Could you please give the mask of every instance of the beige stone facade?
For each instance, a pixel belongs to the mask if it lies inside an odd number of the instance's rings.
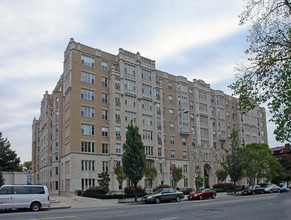
[[[54,90],[51,94],[46,92],[41,103],[41,116],[33,121],[32,166],[32,180],[34,184],[46,184],[52,193],[71,193],[77,190],[85,190],[91,186],[97,185],[98,173],[108,171],[111,179],[109,188],[111,192],[120,192],[127,182],[120,186],[113,172],[114,166],[121,165],[122,145],[125,141],[126,127],[131,121],[139,127],[139,131],[143,139],[148,165],[156,167],[159,175],[153,180],[142,179],[139,184],[149,189],[160,184],[170,184],[170,164],[183,168],[184,178],[175,184],[181,188],[194,188],[194,180],[196,176],[195,166],[199,165],[203,175],[208,177],[205,185],[210,186],[218,182],[215,173],[220,167],[220,162],[224,160],[225,154],[223,148],[229,148],[227,137],[233,128],[239,130],[242,143],[260,142],[267,143],[266,117],[264,108],[258,107],[242,117],[237,109],[238,100],[220,91],[211,89],[210,85],[201,80],[188,81],[185,77],[172,75],[156,69],[154,61],[136,54],[120,49],[118,55],[113,55],[100,50],[78,43],[71,39],[64,53],[64,71]]]

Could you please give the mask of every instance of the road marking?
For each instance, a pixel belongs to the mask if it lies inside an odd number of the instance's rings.
[[[253,198],[245,199],[233,200],[229,201],[217,202],[206,203],[202,204],[192,205],[193,206],[203,206],[208,205],[219,204],[223,204],[237,202],[245,201],[258,200],[271,198],[275,198],[277,196],[270,196],[272,197],[267,197]]]
[[[43,220],[58,219],[72,218],[76,218],[76,216],[63,216],[61,217],[50,217],[42,218],[28,219],[25,220]]]
[[[161,220],[167,220],[178,219],[178,217],[170,217],[172,218],[168,218],[160,219]]]

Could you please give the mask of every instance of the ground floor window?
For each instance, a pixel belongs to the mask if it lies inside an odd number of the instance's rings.
[[[82,191],[85,191],[89,188],[95,186],[95,179],[82,179],[81,182],[82,187]]]
[[[152,188],[152,180],[150,179],[145,179],[145,187],[148,188]]]

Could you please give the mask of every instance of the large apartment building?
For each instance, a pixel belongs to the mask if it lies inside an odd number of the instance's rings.
[[[172,75],[156,69],[154,60],[149,59],[122,49],[115,55],[78,43],[71,39],[64,53],[64,66],[63,73],[51,94],[45,93],[41,102],[41,111],[39,119],[34,119],[32,128],[33,132],[32,151],[32,180],[34,184],[46,184],[52,193],[71,193],[77,190],[85,190],[89,187],[97,185],[98,174],[104,171],[108,171],[111,179],[109,188],[111,192],[120,192],[126,183],[119,184],[112,168],[121,165],[122,146],[126,138],[126,127],[131,121],[138,126],[144,145],[148,166],[156,167],[158,174],[154,181],[144,177],[139,184],[149,189],[160,184],[170,184],[171,178],[170,166],[182,167],[184,178],[175,184],[181,188],[195,188],[194,180],[197,175],[196,165],[200,167],[202,174],[206,178],[205,185],[210,187],[217,182],[216,171],[221,168],[220,162],[226,158],[224,148],[228,149],[231,145],[227,139],[232,129],[238,130],[241,142],[245,144],[253,142],[267,143],[266,117],[264,108],[258,107],[243,116],[238,111],[238,99],[225,94],[221,91],[211,89],[210,85],[201,80],[188,81],[185,77]]]

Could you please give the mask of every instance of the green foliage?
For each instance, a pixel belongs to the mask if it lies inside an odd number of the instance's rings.
[[[93,186],[95,187],[91,187],[83,193],[83,194],[84,197],[88,197],[99,198],[96,196],[100,195],[104,195],[108,193],[109,192],[108,187],[104,186]]]
[[[129,195],[131,196],[135,195],[135,189],[134,185],[130,185],[132,186],[126,186],[124,189],[124,191],[125,195]],[[140,186],[138,186],[136,187],[137,191],[137,195],[140,196],[144,196],[146,194],[146,190]]]
[[[0,188],[3,184],[4,186],[4,180],[2,172],[0,170]]]
[[[229,86],[233,91],[233,95],[240,97],[240,111],[243,113],[247,112],[256,106],[262,103],[268,103],[268,107],[272,115],[272,121],[276,124],[276,128],[274,132],[276,135],[276,140],[282,142],[291,140],[291,122],[290,118],[291,112],[290,104],[291,100],[291,26],[290,20],[291,8],[289,0],[265,0],[259,1],[247,0],[245,11],[241,15],[241,25],[250,24],[249,35],[246,40],[250,43],[249,49],[245,51],[248,59],[245,63],[238,66],[237,71],[236,81]]]
[[[236,187],[236,185],[232,183],[218,183],[220,184],[215,184],[213,185],[213,189],[220,192],[231,192],[235,191]]]
[[[23,166],[23,170],[26,171],[27,171],[31,170],[32,162],[33,161],[27,161],[25,162],[24,162]]]
[[[157,174],[157,169],[154,167],[147,167],[145,173],[145,177],[148,179],[154,180],[156,178]]]
[[[124,152],[122,156],[123,170],[123,171],[129,180],[134,184],[135,190],[135,201],[137,201],[137,185],[140,180],[141,180],[145,173],[146,167],[146,155],[145,155],[143,143],[140,135],[138,127],[133,125],[131,121],[131,124],[128,125],[127,130],[126,140],[124,144],[123,145]]]
[[[22,168],[20,164],[20,159],[14,151],[10,149],[11,146],[8,140],[3,138],[2,137],[2,132],[0,132],[0,169],[3,171],[22,171]]]
[[[197,165],[195,168],[197,175],[197,177],[195,179],[195,184],[198,191],[201,187],[202,187],[204,183],[204,179],[201,175],[201,170],[199,166]]]
[[[252,143],[245,146],[242,150],[242,158],[244,158],[245,164],[244,170],[244,174],[248,181],[249,185],[259,184],[259,181],[264,178],[265,178],[269,181],[279,176],[280,172],[282,168],[280,164],[276,159],[275,157],[271,155],[271,151],[268,146],[267,144]]]
[[[108,188],[110,180],[109,173],[107,172],[101,172],[103,173],[99,173],[98,176],[98,180],[97,180],[100,186],[102,187],[106,187]]]
[[[224,169],[228,174],[235,185],[236,185],[236,182],[240,180],[243,176],[243,171],[245,164],[244,159],[245,158],[241,157],[241,151],[239,139],[239,135],[237,130],[232,130],[232,132],[230,135],[229,140],[231,141],[231,145],[232,149],[231,150],[226,157],[226,159],[223,163],[222,161],[221,164]]]
[[[184,177],[182,167],[179,167],[173,166],[173,172],[172,176],[175,183],[177,183]]]
[[[279,179],[278,182],[286,181],[290,181],[291,179],[291,157],[287,157],[287,155],[282,155],[284,156],[281,156],[278,160],[281,165],[283,169],[281,173],[280,172],[280,177],[277,179]]]
[[[116,176],[116,178],[119,183],[123,182],[126,178],[126,175],[124,174],[122,166],[117,166],[113,168],[114,170],[114,172]]]
[[[228,175],[226,171],[221,169],[222,170],[217,170],[216,173],[216,175],[218,179],[218,181],[222,181],[221,182],[225,181]]]

